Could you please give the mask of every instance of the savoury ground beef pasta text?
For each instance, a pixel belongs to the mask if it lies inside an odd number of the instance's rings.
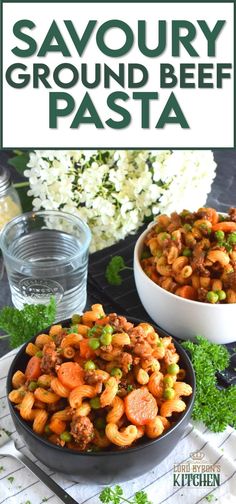
[[[178,419],[178,414],[186,409],[184,398],[192,394],[192,387],[184,382],[186,372],[178,366],[179,357],[171,337],[160,338],[149,323],[141,323],[136,326],[114,313],[108,315],[104,313],[102,305],[96,304],[81,316],[76,315],[72,317],[72,325],[68,329],[59,324],[52,326],[48,334],[42,334],[36,337],[35,342],[27,344],[26,351],[30,358],[24,371],[16,371],[12,378],[13,389],[8,396],[24,420],[31,423],[33,430],[55,444],[80,451],[93,451],[129,447],[145,436],[151,439],[157,438]]]
[[[153,281],[166,290],[183,298],[211,303],[236,303],[236,208],[231,208],[226,216],[219,214],[215,209],[204,207],[193,213],[185,210],[179,214],[173,212],[170,217],[166,215],[158,216],[155,224],[148,233],[145,240],[145,246],[141,259],[141,264],[144,271]]]

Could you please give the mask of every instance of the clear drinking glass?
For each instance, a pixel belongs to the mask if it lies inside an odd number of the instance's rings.
[[[40,303],[45,304],[49,302],[51,295],[55,296],[57,307],[57,320],[69,317],[74,313],[82,312],[86,304],[87,288],[88,252],[91,237],[90,229],[80,218],[73,215],[57,211],[39,211],[26,213],[13,219],[3,228],[0,238],[0,246],[2,250],[10,286],[14,306],[21,309],[25,303],[33,304]]]

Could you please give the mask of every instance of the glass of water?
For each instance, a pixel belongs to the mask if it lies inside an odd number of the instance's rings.
[[[12,301],[15,307],[22,309],[24,304],[48,303],[51,296],[55,297],[57,305],[57,320],[68,318],[74,313],[81,313],[85,307],[87,295],[87,284],[88,254],[91,235],[89,227],[78,217],[70,214],[57,211],[39,211],[26,213],[13,219],[3,228],[0,238],[0,246],[2,250],[9,281],[12,297]]]

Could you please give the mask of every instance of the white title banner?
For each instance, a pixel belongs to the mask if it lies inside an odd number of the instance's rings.
[[[3,75],[2,148],[9,148],[169,148],[227,148],[234,147],[234,105],[233,52],[234,46],[233,3],[222,2],[188,3],[176,2],[105,3],[65,2],[60,3],[12,2],[3,4]]]

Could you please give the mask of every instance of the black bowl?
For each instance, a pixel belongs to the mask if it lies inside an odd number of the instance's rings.
[[[139,444],[135,447],[123,450],[84,453],[77,452],[54,445],[45,439],[34,433],[29,424],[21,418],[19,414],[10,401],[9,404],[10,412],[16,429],[23,438],[30,451],[43,463],[54,470],[65,474],[67,478],[84,483],[111,484],[134,479],[153,469],[156,466],[174,449],[182,437],[189,422],[194,402],[195,391],[196,385],[194,371],[190,360],[187,354],[180,344],[174,338],[174,343],[180,356],[180,366],[186,370],[186,381],[193,387],[193,393],[191,397],[186,398],[187,408],[178,418],[177,422],[167,431],[161,436],[154,440],[140,440]],[[24,371],[29,358],[25,351],[26,343],[16,355],[10,367],[7,379],[7,394],[11,391],[12,387],[11,383],[13,374],[18,369]],[[67,328],[71,323],[71,319],[67,319],[60,323]],[[130,317],[128,320],[136,324],[141,321]],[[158,333],[161,336],[167,335],[158,328]],[[48,327],[44,332],[45,333],[50,332]],[[36,335],[29,341],[34,341]]]

